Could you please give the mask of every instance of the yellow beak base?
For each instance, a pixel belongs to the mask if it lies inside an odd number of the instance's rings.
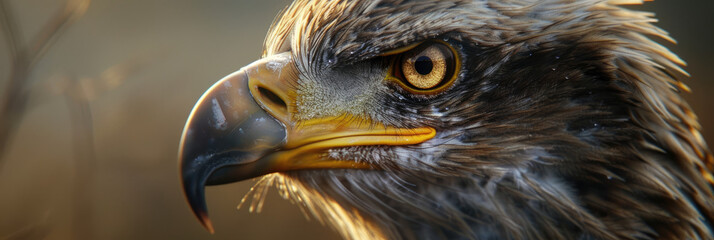
[[[330,149],[358,146],[386,145],[390,146],[419,144],[434,137],[437,132],[431,127],[409,128],[396,128],[382,125],[371,120],[349,115],[300,121],[294,121],[297,75],[294,64],[289,54],[279,54],[255,62],[215,83],[198,101],[188,119],[182,136],[179,155],[179,166],[185,195],[195,215],[207,230],[214,231],[207,213],[204,195],[204,186],[222,184],[248,179],[271,173],[311,169],[378,169],[378,167],[367,163],[341,159],[331,159],[326,152]]]

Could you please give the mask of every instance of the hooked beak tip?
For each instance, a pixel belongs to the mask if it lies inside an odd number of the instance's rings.
[[[212,234],[214,233],[214,229],[211,221],[208,215],[207,209],[205,201],[205,194],[203,184],[205,181],[205,177],[202,179],[195,179],[191,176],[183,176],[184,178],[183,185],[184,195],[189,204],[192,211],[204,228],[205,228]]]
[[[199,99],[190,114],[183,131],[179,148],[179,169],[184,194],[194,214],[209,232],[215,232],[208,216],[207,205],[205,199],[205,186],[223,184],[238,181],[257,176],[264,172],[261,164],[256,161],[267,152],[271,151],[282,143],[286,135],[284,126],[261,108],[250,93],[248,84],[249,78],[247,73],[252,68],[246,68],[227,76],[216,83]]]
[[[214,234],[214,228],[212,222],[208,216],[207,213],[202,213],[202,214],[198,216],[199,220],[204,228],[211,234]]]

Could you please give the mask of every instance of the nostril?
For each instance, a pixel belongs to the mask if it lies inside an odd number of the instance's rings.
[[[263,87],[258,86],[258,92],[260,93],[261,97],[264,101],[264,104],[269,105],[268,107],[277,109],[274,109],[282,112],[286,112],[287,111],[287,107],[286,102],[277,95],[268,89]]]

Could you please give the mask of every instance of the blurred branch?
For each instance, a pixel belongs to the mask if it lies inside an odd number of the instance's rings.
[[[94,144],[93,121],[89,100],[87,97],[87,92],[82,84],[82,80],[75,80],[69,89],[68,94],[65,94],[65,99],[70,112],[72,128],[73,148],[75,155],[75,172],[72,197],[73,209],[73,239],[92,239],[92,232],[95,228],[92,220],[93,216],[92,191],[94,184],[95,167],[96,163],[95,158]]]
[[[14,132],[15,126],[19,118],[19,113],[23,107],[26,100],[26,94],[22,93],[23,84],[26,80],[29,72],[28,60],[24,51],[20,34],[15,21],[8,6],[4,1],[0,0],[0,20],[2,21],[3,33],[8,40],[8,43],[11,54],[11,70],[10,77],[0,103],[0,170],[2,170],[3,163],[2,158],[8,144],[7,141]]]
[[[13,18],[12,13],[8,8],[4,1],[0,1],[0,21],[2,21],[2,27],[4,35],[7,39],[8,43],[11,53],[11,58],[14,59],[18,56],[21,49],[24,49],[19,45],[23,42],[21,38],[21,33],[18,33],[17,27],[14,21],[14,16]]]
[[[85,78],[63,77],[46,83],[29,86],[29,78],[35,64],[39,62],[66,29],[87,11],[90,0],[69,0],[62,11],[58,12],[44,27],[33,40],[30,48],[25,47],[18,27],[6,1],[0,0],[0,25],[9,45],[11,57],[10,75],[4,93],[0,98],[0,173],[4,164],[3,159],[9,144],[27,107],[30,94],[39,93],[43,97],[60,93],[64,98],[70,112],[71,121],[73,151],[75,155],[75,172],[71,197],[72,209],[72,239],[93,239],[94,226],[93,215],[94,208],[92,199],[96,172],[96,157],[95,152],[93,118],[91,110],[91,101],[105,93],[118,87],[145,62],[145,58],[131,60],[111,67],[95,78]],[[7,239],[44,239],[50,228],[46,222],[42,224],[32,224],[8,236]],[[37,88],[37,85],[50,88]]]
[[[14,134],[27,106],[28,97],[30,92],[27,88],[29,77],[35,65],[51,47],[66,29],[87,11],[91,0],[81,0],[66,2],[65,8],[48,21],[33,42],[32,48],[28,49],[24,46],[20,31],[11,10],[5,1],[0,0],[0,22],[9,47],[11,56],[10,76],[4,93],[0,99],[0,173],[5,165],[3,160],[10,140]],[[82,205],[84,199],[91,199],[91,189],[93,181],[94,153],[92,118],[86,93],[80,84],[75,83],[70,89],[72,94],[68,94],[66,98],[72,116],[74,148],[77,159],[77,174],[75,180],[73,199],[74,215],[73,214],[74,239],[91,239],[92,221],[92,207]],[[49,226],[45,225],[31,225],[10,235],[8,239],[44,239],[49,231]]]
[[[0,19],[4,35],[7,37],[11,55],[10,76],[6,86],[5,91],[0,100],[0,172],[4,165],[4,156],[9,143],[17,128],[17,126],[24,113],[29,93],[25,89],[31,72],[35,63],[39,61],[65,29],[85,13],[90,3],[90,0],[80,0],[72,1],[74,4],[67,2],[65,8],[52,19],[48,22],[35,40],[31,49],[26,49],[23,44],[20,31],[13,16],[8,4],[4,0],[0,0]]]
[[[91,1],[92,0],[81,0],[71,1],[66,2],[64,9],[53,17],[53,19],[48,22],[33,42],[32,47],[29,52],[30,56],[30,66],[34,65],[48,50],[68,27],[82,16],[87,10]],[[78,2],[73,4],[70,2]]]
[[[93,220],[93,215],[94,208],[92,199],[96,172],[96,158],[94,142],[94,136],[93,117],[91,109],[91,102],[102,95],[121,86],[129,76],[137,72],[146,59],[132,59],[113,66],[104,71],[98,77],[92,78],[85,77],[79,78],[67,76],[55,77],[48,82],[33,88],[33,92],[42,92],[40,96],[45,97],[58,94],[63,96],[69,111],[71,127],[73,150],[75,157],[75,171],[72,192],[72,239],[93,239],[93,232],[95,224]]]

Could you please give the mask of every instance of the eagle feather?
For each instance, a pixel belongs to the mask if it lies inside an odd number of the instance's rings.
[[[264,57],[290,51],[299,71],[304,96],[313,96],[298,102],[298,115],[306,119],[318,116],[331,116],[345,111],[389,125],[407,127],[417,124],[433,126],[439,131],[435,139],[413,146],[385,147],[356,147],[330,150],[332,158],[366,162],[382,166],[384,171],[342,170],[310,170],[269,174],[261,179],[241,203],[252,200],[250,209],[260,211],[267,187],[275,186],[282,196],[299,205],[304,212],[329,225],[348,239],[712,239],[714,212],[711,171],[714,160],[699,132],[696,116],[678,93],[689,89],[674,75],[686,73],[682,59],[649,37],[675,42],[665,31],[653,25],[656,21],[651,13],[629,10],[621,5],[642,4],[641,0],[478,0],[412,1],[392,0],[370,1],[298,1],[285,10],[272,26],[265,42]],[[366,63],[387,51],[434,38],[461,43],[466,72],[458,84],[447,92],[449,97],[412,99],[402,93],[380,87],[361,98],[360,108],[321,107],[313,103],[335,97],[314,95],[325,77],[348,68],[369,70],[372,65]],[[412,102],[397,106],[386,104],[392,100],[407,98]]]

